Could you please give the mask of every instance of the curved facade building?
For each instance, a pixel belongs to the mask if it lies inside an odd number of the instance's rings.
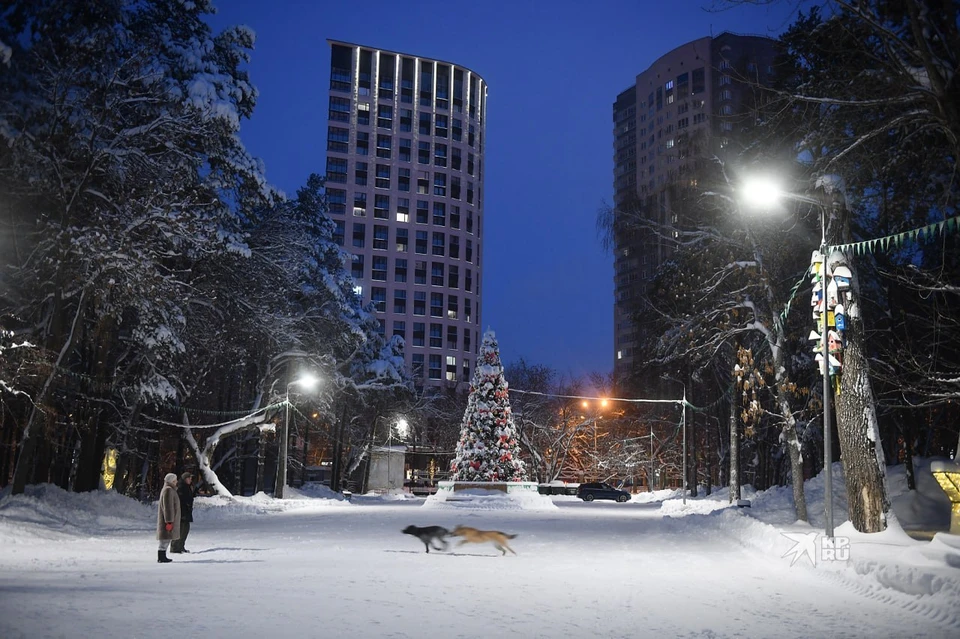
[[[482,280],[483,167],[487,85],[481,77],[469,69],[452,63],[328,39],[331,49],[326,171],[329,214],[337,225],[338,241],[355,256],[352,268],[365,302],[372,302],[384,334],[404,337],[406,362],[417,385],[448,385],[469,383],[479,344]]]
[[[628,375],[635,362],[635,348],[643,338],[643,327],[636,323],[637,308],[659,266],[671,256],[680,205],[671,201],[671,187],[680,184],[695,186],[704,163],[722,155],[751,106],[749,96],[756,86],[768,84],[773,76],[774,41],[768,37],[722,33],[715,37],[704,37],[682,45],[663,55],[636,77],[635,84],[619,94],[613,105],[615,246],[614,367],[616,380]],[[657,233],[636,224],[620,224],[617,218],[639,214],[662,232]]]

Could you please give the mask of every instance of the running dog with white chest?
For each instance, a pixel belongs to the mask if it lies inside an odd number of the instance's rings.
[[[501,531],[491,530],[481,530],[470,527],[458,525],[450,534],[451,536],[462,537],[458,547],[468,543],[481,543],[490,542],[504,555],[509,551],[515,555],[517,554],[509,545],[507,540],[516,538],[516,534],[508,534]]]
[[[401,532],[419,538],[424,544],[428,554],[432,545],[435,550],[446,550],[448,545],[445,538],[451,535],[450,531],[440,526],[434,526],[420,527],[413,525],[409,525]],[[441,543],[442,547],[435,545],[435,541]]]

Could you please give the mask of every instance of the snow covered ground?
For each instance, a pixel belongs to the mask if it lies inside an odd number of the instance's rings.
[[[728,508],[722,494],[681,503],[674,493],[639,494],[630,503],[582,502],[572,497],[537,497],[531,501],[476,495],[455,503],[396,497],[355,496],[351,503],[331,498],[330,492],[294,492],[282,502],[263,495],[239,499],[197,498],[189,555],[173,555],[174,564],[156,564],[155,504],[145,505],[112,493],[70,494],[51,486],[39,486],[16,498],[0,493],[0,637],[319,637],[960,637],[960,538],[940,532],[931,542],[910,540],[897,522],[883,535],[858,535],[845,523],[835,534],[850,537],[850,546],[836,549],[845,560],[825,561],[816,528],[793,522],[788,489],[749,494],[751,509]],[[518,534],[510,543],[519,555],[503,557],[490,545],[469,545],[427,555],[418,539],[399,533],[407,524],[453,526],[460,524]],[[923,515],[940,517],[936,493],[906,494],[901,473],[889,477],[900,523],[916,527]],[[817,478],[807,485],[814,525],[822,519],[822,485]],[[810,553],[790,549],[808,537]],[[837,522],[845,520],[840,498]]]

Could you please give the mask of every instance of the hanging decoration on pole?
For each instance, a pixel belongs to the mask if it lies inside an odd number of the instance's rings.
[[[836,394],[840,393],[840,377],[843,365],[844,335],[847,321],[845,308],[851,305],[853,293],[851,286],[852,272],[848,266],[846,257],[840,250],[832,249],[826,258],[820,250],[812,251],[810,273],[812,285],[811,305],[813,318],[816,322],[816,327],[809,335],[821,375],[828,373]],[[825,362],[821,342],[824,330],[828,331],[826,337],[827,349]],[[823,326],[825,316],[827,327]]]

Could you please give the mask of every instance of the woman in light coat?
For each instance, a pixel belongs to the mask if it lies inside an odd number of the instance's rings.
[[[157,537],[159,541],[158,556],[158,563],[167,563],[173,561],[166,556],[166,552],[173,540],[180,539],[180,502],[177,487],[177,476],[173,473],[168,473],[165,477],[158,504]]]

